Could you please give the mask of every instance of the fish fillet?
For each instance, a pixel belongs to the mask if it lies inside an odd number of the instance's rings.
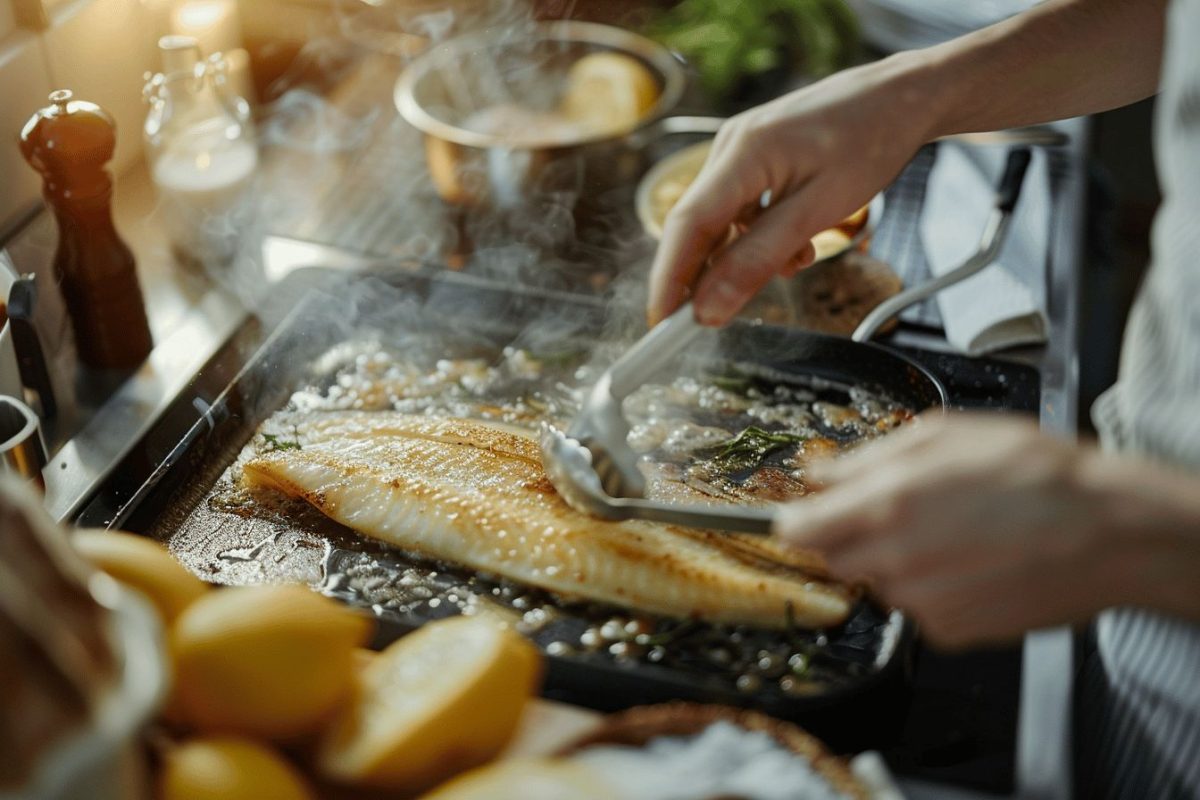
[[[798,569],[716,544],[720,537],[642,521],[610,522],[590,518],[571,509],[556,493],[542,469],[539,447],[531,438],[464,419],[436,419],[392,413],[345,412],[299,416],[294,425],[300,447],[259,454],[244,463],[242,481],[251,488],[268,488],[306,501],[331,518],[359,532],[414,553],[484,571],[559,593],[675,617],[781,628],[790,618],[804,627],[829,627],[847,617],[851,597],[845,587],[820,581]]]

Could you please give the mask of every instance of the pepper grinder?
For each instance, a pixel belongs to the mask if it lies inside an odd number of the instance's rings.
[[[34,114],[20,133],[21,154],[44,179],[44,197],[58,222],[59,240],[53,263],[56,278],[72,321],[79,361],[88,368],[113,372],[131,372],[147,358],[153,346],[132,252],[115,230],[110,209],[114,182],[106,167],[114,153],[116,137],[114,120],[96,104],[73,99],[69,90],[58,90],[49,95],[50,105]]]

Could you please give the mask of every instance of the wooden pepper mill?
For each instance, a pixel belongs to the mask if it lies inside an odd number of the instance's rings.
[[[70,90],[58,90],[49,95],[50,105],[34,114],[20,133],[21,154],[43,178],[45,199],[57,218],[60,239],[54,259],[55,275],[73,324],[78,356],[82,365],[101,370],[130,371],[138,367],[152,351],[152,341],[132,253],[114,228],[111,211],[113,181],[106,167],[114,153],[116,140],[114,120],[96,104],[72,99]]]

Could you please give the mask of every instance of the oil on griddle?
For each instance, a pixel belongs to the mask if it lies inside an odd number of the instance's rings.
[[[894,617],[863,599],[839,629],[767,631],[661,618],[592,603],[565,600],[504,579],[419,559],[343,528],[304,503],[261,492],[251,494],[238,485],[239,465],[254,453],[301,446],[286,420],[296,412],[360,409],[475,418],[522,427],[568,420],[597,371],[584,352],[567,346],[556,352],[507,347],[501,353],[476,344],[454,349],[441,336],[420,347],[411,338],[400,348],[367,339],[336,345],[314,367],[320,378],[300,390],[252,436],[202,500],[178,526],[158,533],[188,566],[211,581],[228,584],[299,580],[405,626],[456,613],[497,614],[534,639],[548,655],[577,661],[662,669],[735,691],[799,698],[817,695],[855,683],[888,663],[897,630]],[[626,401],[632,443],[660,478],[661,496],[692,502],[761,502],[805,494],[804,464],[810,456],[827,454],[881,434],[910,418],[909,410],[867,390],[767,371],[755,365],[723,362],[638,391]]]

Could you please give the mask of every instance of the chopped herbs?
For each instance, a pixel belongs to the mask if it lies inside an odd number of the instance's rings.
[[[722,474],[727,475],[752,470],[760,466],[767,456],[780,449],[803,442],[806,437],[788,433],[767,431],[756,426],[749,426],[732,439],[714,448],[715,452],[708,460],[708,464]]]
[[[267,446],[265,451],[270,452],[294,450],[302,450],[301,446],[298,441],[290,440],[281,440],[278,435],[264,433],[262,436]]]

